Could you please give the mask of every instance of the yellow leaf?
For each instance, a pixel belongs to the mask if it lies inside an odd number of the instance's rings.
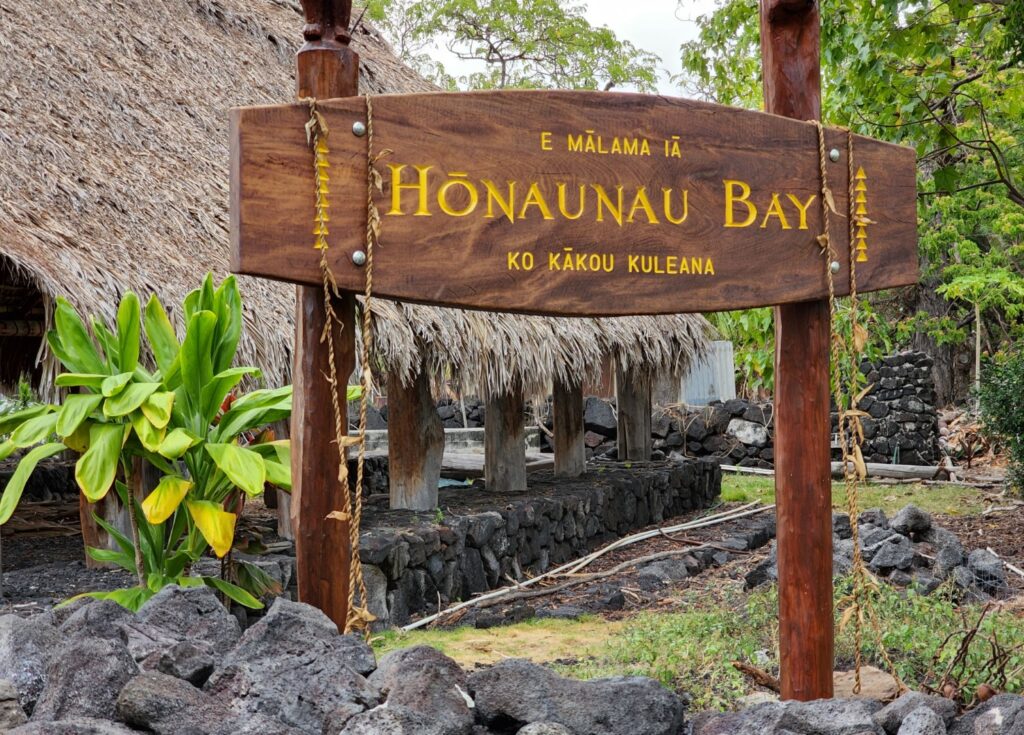
[[[177,476],[167,475],[162,478],[157,486],[142,502],[141,508],[148,522],[154,524],[162,523],[170,517],[179,506],[193,484],[192,482]]]
[[[867,476],[867,470],[860,447],[858,445],[854,445],[853,450],[853,457],[852,457],[857,473],[859,479],[864,480]]]
[[[156,429],[163,429],[168,425],[175,396],[174,392],[166,391],[153,393],[140,407],[142,412],[145,416]]]
[[[854,346],[857,353],[861,353],[864,349],[868,341],[868,331],[861,325],[859,324],[854,327]]]
[[[232,546],[234,534],[236,515],[223,510],[219,504],[209,501],[188,501],[186,506],[198,529],[204,538],[210,545],[217,557],[224,557]]]

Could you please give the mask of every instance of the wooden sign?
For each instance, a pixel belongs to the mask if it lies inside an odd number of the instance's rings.
[[[824,256],[816,239],[823,229],[817,131],[811,123],[683,99],[599,92],[497,91],[383,96],[373,98],[374,152],[391,151],[377,163],[385,187],[375,200],[384,224],[375,257],[374,293],[382,297],[468,308],[578,316],[700,312],[807,301],[827,297]],[[319,284],[319,252],[314,247],[314,187],[311,152],[305,139],[307,105],[236,108],[231,115],[232,270],[299,283]],[[858,290],[867,292],[917,282],[915,156],[911,149],[854,136],[855,208],[868,222],[855,230]],[[366,274],[350,257],[365,246],[367,139],[353,134],[353,123],[366,123],[365,99],[349,98],[321,102],[329,128],[330,261],[340,289],[362,291]],[[848,291],[847,133],[829,129],[826,139],[827,175],[838,213],[831,216],[832,242],[838,254],[837,293]]]

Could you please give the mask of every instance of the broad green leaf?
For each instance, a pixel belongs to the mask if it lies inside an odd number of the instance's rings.
[[[247,375],[259,376],[261,371],[252,367],[235,367],[223,371],[214,376],[211,381],[202,388],[201,409],[204,419],[208,423],[212,423],[225,399],[233,388]]]
[[[238,586],[216,577],[203,577],[204,582],[208,585],[216,589],[235,602],[251,609],[261,609],[264,607],[261,602],[247,591]]]
[[[177,575],[174,579],[174,583],[183,588],[197,588],[206,586],[205,583],[201,577],[197,577]]]
[[[42,445],[31,450],[20,460],[15,470],[0,496],[0,526],[9,520],[22,496],[28,479],[40,461],[64,450],[66,446],[56,442]]]
[[[173,476],[164,476],[160,481],[157,486],[141,503],[142,511],[147,521],[152,524],[160,524],[169,518],[179,506],[193,485],[193,483],[181,477]]]
[[[186,430],[179,427],[167,433],[160,445],[156,451],[162,456],[168,459],[174,460],[180,458],[189,449],[200,441]]]
[[[135,573],[135,569],[134,556],[126,554],[122,551],[109,549],[90,547],[86,547],[86,553],[94,560],[104,563],[112,563],[131,573]]]
[[[130,414],[129,418],[133,429],[141,444],[147,451],[154,452],[159,452],[160,447],[165,438],[166,433],[166,429],[157,429],[141,411]]]
[[[186,501],[186,506],[196,525],[203,537],[212,548],[217,557],[222,557],[230,551],[233,543],[236,515],[223,510],[219,504],[204,500]]]
[[[144,326],[154,358],[166,381],[172,371],[172,367],[177,359],[180,348],[175,331],[161,303],[154,293],[147,303],[144,316]]]
[[[131,372],[123,372],[109,377],[104,380],[101,385],[101,392],[104,397],[112,397],[120,393],[132,379],[133,375]]]
[[[17,448],[10,440],[6,440],[0,444],[0,461],[1,461],[9,457]]]
[[[155,592],[147,587],[134,587],[109,591],[83,593],[68,599],[56,607],[62,607],[70,604],[79,599],[86,598],[111,600],[134,612],[138,612],[142,605],[154,596]]]
[[[271,390],[255,391],[244,396],[233,403],[231,409],[223,415],[211,438],[216,442],[234,439],[244,431],[286,419],[291,415],[292,405],[292,386],[286,386],[282,388]]]
[[[200,311],[192,315],[180,353],[182,382],[191,411],[202,413],[202,388],[213,378],[213,369],[211,352],[216,323],[216,316],[211,311]]]
[[[49,405],[44,404],[29,407],[6,415],[0,418],[0,435],[8,434],[27,420],[51,411],[53,407]]]
[[[242,305],[235,276],[229,276],[223,281],[214,294],[214,309],[218,322],[218,334],[217,341],[214,347],[214,372],[222,372],[230,368],[234,360],[242,329]]]
[[[89,415],[98,408],[104,397],[97,394],[72,394],[66,398],[58,414],[55,430],[58,435],[65,437],[72,435]]]
[[[362,387],[359,385],[349,385],[346,389],[346,399],[350,402],[358,400],[362,397]]]
[[[235,485],[251,496],[257,496],[263,492],[266,476],[266,472],[263,458],[257,452],[232,444],[208,444],[204,447],[217,466],[228,478]]]
[[[76,463],[75,473],[76,481],[89,502],[96,502],[105,496],[114,482],[120,453],[124,437],[124,425],[116,423],[97,423],[90,428],[90,447]]]
[[[38,444],[54,433],[54,428],[58,419],[58,413],[45,413],[27,420],[11,433],[9,440],[16,448],[23,448]]]
[[[82,320],[71,306],[65,299],[58,297],[54,315],[54,322],[57,337],[67,360],[66,365],[72,372],[91,373],[108,373],[107,366],[99,354]]]
[[[263,457],[266,470],[266,482],[285,490],[291,490],[291,461],[290,440],[282,440],[253,445],[249,448]]]
[[[131,383],[118,394],[106,400],[103,405],[103,413],[107,416],[113,418],[124,416],[140,408],[145,401],[161,386],[157,383]]]
[[[141,313],[138,297],[133,292],[129,291],[124,294],[119,306],[117,316],[117,335],[120,365],[120,370],[131,372],[135,370],[139,360],[141,329]]]
[[[102,353],[106,355],[106,364],[108,372],[112,374],[119,371],[117,367],[120,363],[119,354],[119,347],[117,339],[107,326],[100,320],[94,317],[91,320],[94,334],[102,349]]]
[[[92,513],[94,521],[105,531],[106,531],[124,553],[133,560],[132,565],[132,570],[135,571],[134,562],[134,547],[132,541],[115,527],[100,517],[96,513]]]
[[[87,420],[82,422],[74,432],[66,436],[62,437],[63,443],[71,450],[80,454],[85,452],[89,446],[89,441],[90,433],[93,422]]]
[[[152,394],[141,405],[141,410],[146,417],[156,428],[161,429],[165,428],[170,420],[175,394],[169,391],[159,391]]]
[[[109,376],[104,374],[64,373],[55,378],[55,385],[59,387],[86,387],[97,392],[101,391],[102,385]]]

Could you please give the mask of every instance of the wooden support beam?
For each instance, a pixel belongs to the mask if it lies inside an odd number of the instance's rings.
[[[291,430],[293,487],[290,507],[296,547],[296,569],[299,599],[321,609],[343,630],[348,612],[349,567],[352,559],[348,520],[327,519],[329,513],[346,508],[348,488],[338,482],[338,457],[330,384],[324,377],[330,374],[327,345],[321,341],[326,322],[322,289],[314,287],[297,287],[296,328],[293,369],[294,398]],[[298,98],[314,97],[323,99],[357,95],[358,91],[358,55],[348,47],[348,10],[350,5],[329,0],[307,0],[302,3],[308,20],[304,32],[306,42],[296,55]],[[329,332],[334,344],[343,411],[345,384],[355,365],[355,297],[348,292],[335,300],[334,308],[342,324]],[[311,232],[314,193],[311,167],[309,193]],[[311,239],[309,257],[316,258]]]
[[[521,391],[488,398],[486,404],[484,469],[486,489],[490,492],[525,492],[527,488],[526,475],[526,455],[524,417],[525,403]]]
[[[553,388],[553,403],[552,407],[555,474],[564,477],[577,477],[584,472],[586,459],[584,439],[584,402],[582,382],[578,380],[568,384],[555,377]]]
[[[429,376],[424,362],[411,385],[405,385],[398,375],[389,372],[387,383],[388,415],[388,465],[390,488],[390,508],[432,510],[438,506],[438,486],[445,443],[444,428],[432,396]]]
[[[830,314],[827,300],[779,306],[775,311],[776,352],[775,357],[775,449],[778,538],[781,694],[784,699],[811,700],[833,696],[834,635],[833,631],[829,387]],[[820,118],[820,22],[817,4],[812,0],[761,0],[760,15],[765,112],[803,120]]]
[[[651,425],[652,419],[651,376],[624,370],[621,366],[616,365],[616,374],[617,418],[618,422],[617,435],[617,452],[619,461],[649,461],[652,452]]]

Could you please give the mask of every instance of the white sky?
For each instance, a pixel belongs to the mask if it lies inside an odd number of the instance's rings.
[[[681,44],[697,37],[697,27],[694,21],[699,15],[711,12],[716,4],[714,0],[642,0],[579,0],[587,9],[585,15],[592,25],[610,27],[619,39],[629,40],[636,46],[657,54],[662,59],[659,86],[659,93],[679,96],[682,92],[668,80],[670,75],[679,73],[681,69],[679,48]],[[461,62],[440,45],[431,55],[443,64],[448,72],[457,76],[482,68],[478,62]]]

